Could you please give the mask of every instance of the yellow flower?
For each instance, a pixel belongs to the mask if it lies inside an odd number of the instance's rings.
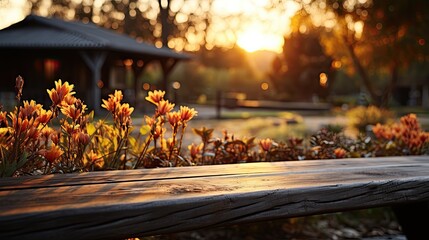
[[[75,92],[72,91],[74,87],[74,85],[67,82],[66,82],[63,84],[61,80],[59,80],[55,82],[55,88],[48,90],[47,91],[51,100],[52,100],[52,105],[55,106],[61,106],[66,96],[71,95],[73,95]]]
[[[162,100],[163,100],[165,93],[165,91],[157,90],[153,91],[153,92],[151,91],[149,92],[147,97],[145,99],[150,102],[156,105]]]
[[[197,115],[198,112],[193,108],[190,108],[186,106],[181,106],[180,109],[180,115],[181,121],[185,123],[192,119],[193,117]]]
[[[49,150],[47,149],[43,149],[39,151],[39,154],[45,158],[48,162],[53,163],[64,153],[57,145],[53,145]]]
[[[260,144],[261,148],[265,151],[269,151],[272,145],[273,141],[271,139],[267,138],[265,139],[260,140]]]
[[[174,108],[175,104],[171,103],[167,100],[162,100],[160,101],[159,101],[157,109],[157,115],[159,116],[164,115],[169,112]]]

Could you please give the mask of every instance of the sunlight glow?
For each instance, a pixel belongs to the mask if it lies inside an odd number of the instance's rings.
[[[237,40],[237,44],[242,48],[248,52],[253,52],[259,50],[267,50],[277,52],[281,52],[283,43],[283,37],[280,35],[271,34],[253,30],[250,27],[248,30],[238,34]]]
[[[0,0],[0,29],[2,29],[25,18],[26,14],[24,10],[24,9],[26,5],[26,0],[18,0],[11,2],[12,1],[7,1],[3,2]]]
[[[213,12],[213,18],[207,36],[201,35],[199,31],[191,31],[185,38],[191,43],[187,47],[182,39],[171,39],[168,46],[178,51],[184,50],[191,51],[197,51],[199,47],[198,43],[206,39],[206,47],[209,49],[215,46],[230,48],[236,44],[247,51],[252,52],[260,50],[265,50],[277,52],[282,52],[283,36],[290,33],[290,19],[300,7],[295,1],[291,0],[283,1],[282,7],[271,8],[271,2],[267,0],[213,0],[212,10]],[[31,6],[27,0],[0,1],[0,29],[4,28],[21,20],[30,13]],[[137,8],[144,13],[144,17],[150,19],[150,23],[155,25],[153,33],[155,37],[159,38],[161,34],[161,24],[155,24],[157,15],[159,10],[158,2],[154,0],[146,1],[131,2],[129,12],[130,16],[135,17]],[[198,0],[191,0],[185,1],[172,1],[171,9],[176,11],[186,2],[182,10],[186,13],[178,13],[175,20],[179,23],[189,21],[189,14],[198,9]],[[100,14],[101,11],[109,12],[111,9],[110,5],[103,5],[107,0],[94,0],[94,16],[90,19],[86,18],[81,21],[88,22],[91,20],[96,23],[101,23],[103,20]],[[51,5],[51,1],[42,1],[42,3],[40,15],[44,16],[48,15]],[[117,20],[123,21],[126,15],[122,12],[114,12],[110,15]],[[73,19],[75,11],[72,9],[66,12],[66,20]],[[204,22],[193,27],[197,30],[203,30],[207,27]],[[113,22],[108,27],[115,29],[119,28],[118,22]],[[161,0],[162,7],[166,7],[167,0]],[[80,4],[82,0],[72,0],[73,4]],[[161,47],[161,43],[159,41],[155,42],[155,47]],[[91,9],[87,6],[84,11],[88,13]],[[229,18],[230,14],[237,16]]]

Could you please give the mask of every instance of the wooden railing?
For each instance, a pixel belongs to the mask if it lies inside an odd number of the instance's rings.
[[[408,206],[426,206],[429,199],[429,156],[424,156],[414,157],[388,157],[384,158],[324,160],[226,165],[99,172],[0,179],[0,239],[115,239],[168,233],[233,224],[351,210],[384,206],[396,206],[406,218]],[[420,207],[416,211],[427,214],[429,210],[421,211]]]

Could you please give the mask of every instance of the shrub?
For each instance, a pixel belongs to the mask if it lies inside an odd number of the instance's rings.
[[[52,102],[49,110],[45,110],[42,105],[38,104],[34,101],[21,101],[24,82],[19,76],[16,80],[17,105],[13,111],[9,113],[0,110],[0,176],[10,176],[57,173],[66,173],[99,170],[126,169],[144,167],[179,166],[192,164],[181,156],[181,147],[184,133],[188,122],[198,113],[193,109],[182,106],[178,111],[172,112],[174,105],[167,100],[163,99],[165,92],[159,91],[150,92],[146,100],[156,105],[155,114],[151,117],[146,116],[146,124],[141,127],[136,137],[131,136],[133,129],[131,115],[134,109],[127,103],[122,103],[123,96],[121,91],[116,91],[103,101],[102,107],[110,113],[113,119],[112,125],[106,119],[93,123],[93,112],[87,112],[87,106],[79,99],[74,96],[73,85],[60,80],[55,83],[55,88],[47,91]],[[172,127],[172,137],[167,139],[164,134],[166,123]]]
[[[355,126],[374,124],[372,137],[361,133],[356,140],[347,137],[337,128],[325,128],[312,135],[308,144],[304,139],[291,137],[283,142],[277,142],[268,138],[257,140],[254,137],[239,139],[225,130],[222,138],[213,138],[214,129],[201,128],[192,130],[201,138],[201,143],[188,145],[188,154],[183,153],[182,147],[184,135],[189,121],[197,115],[196,109],[183,106],[174,112],[175,104],[164,99],[165,91],[151,91],[145,99],[156,107],[153,116],[144,116],[144,122],[138,131],[134,130],[131,115],[135,109],[123,101],[122,91],[116,91],[103,101],[102,107],[108,111],[106,118],[93,122],[93,112],[88,112],[87,107],[82,101],[74,96],[73,85],[57,81],[54,88],[47,91],[52,103],[49,109],[45,109],[34,101],[22,100],[24,81],[20,76],[16,80],[16,94],[17,106],[10,112],[0,111],[0,177],[26,175],[60,173],[83,172],[87,171],[162,167],[271,161],[314,159],[327,159],[351,157],[363,157],[397,155],[427,154],[429,146],[429,133],[422,131],[418,122],[416,115],[412,114],[402,117],[399,123],[387,124],[379,123],[387,121],[388,112],[373,107],[357,109],[350,113],[357,120]],[[106,119],[111,115],[111,120]]]
[[[387,123],[393,118],[393,113],[387,110],[379,108],[375,106],[367,106],[369,107],[361,106],[353,108],[346,113],[346,115],[348,118],[349,126],[357,130],[362,133],[366,132],[369,125],[374,125],[378,123],[382,124]]]
[[[387,125],[377,124],[372,129],[377,141],[375,152],[375,156],[398,155],[413,155],[428,154],[429,140],[429,133],[422,130],[415,114],[410,114],[400,118],[400,122]]]

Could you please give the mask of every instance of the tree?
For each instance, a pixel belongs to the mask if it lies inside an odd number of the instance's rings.
[[[77,1],[73,0],[53,0],[49,1],[41,0],[31,0],[31,11],[35,13],[46,15],[45,12],[49,9],[47,15],[60,17],[66,19],[71,19],[80,20],[84,22],[92,22],[98,25],[118,31],[134,37],[138,40],[151,42],[159,46],[165,46],[179,50],[196,51],[205,45],[207,32],[210,26],[211,20],[211,8],[213,0],[195,1],[171,0],[153,0],[149,1],[133,0],[124,1],[120,0],[104,1],[86,0]]]
[[[386,1],[370,1],[314,0],[308,5],[303,5],[303,9],[314,15],[314,19],[319,19],[320,24],[329,23],[333,32],[331,39],[325,38],[324,45],[332,41],[341,42],[345,48],[349,58],[356,71],[360,76],[367,91],[376,105],[387,106],[393,89],[397,84],[401,74],[405,75],[409,66],[415,62],[429,62],[429,24],[429,1],[423,0],[408,1],[404,0]],[[389,76],[382,85],[374,80],[381,75]],[[343,55],[341,48],[337,46],[331,49],[334,55]],[[329,18],[320,20],[320,13]]]
[[[309,100],[315,95],[324,99],[328,96],[335,74],[335,69],[332,67],[333,59],[329,56],[325,54],[320,41],[320,32],[324,30],[321,28],[315,28],[307,22],[307,26],[295,28],[289,36],[285,37],[284,42],[282,55],[274,59],[272,65],[272,71],[269,75],[272,82],[277,92],[281,94],[283,99],[294,100]],[[301,16],[302,12],[298,12],[295,19],[300,18],[304,23],[305,16]]]

